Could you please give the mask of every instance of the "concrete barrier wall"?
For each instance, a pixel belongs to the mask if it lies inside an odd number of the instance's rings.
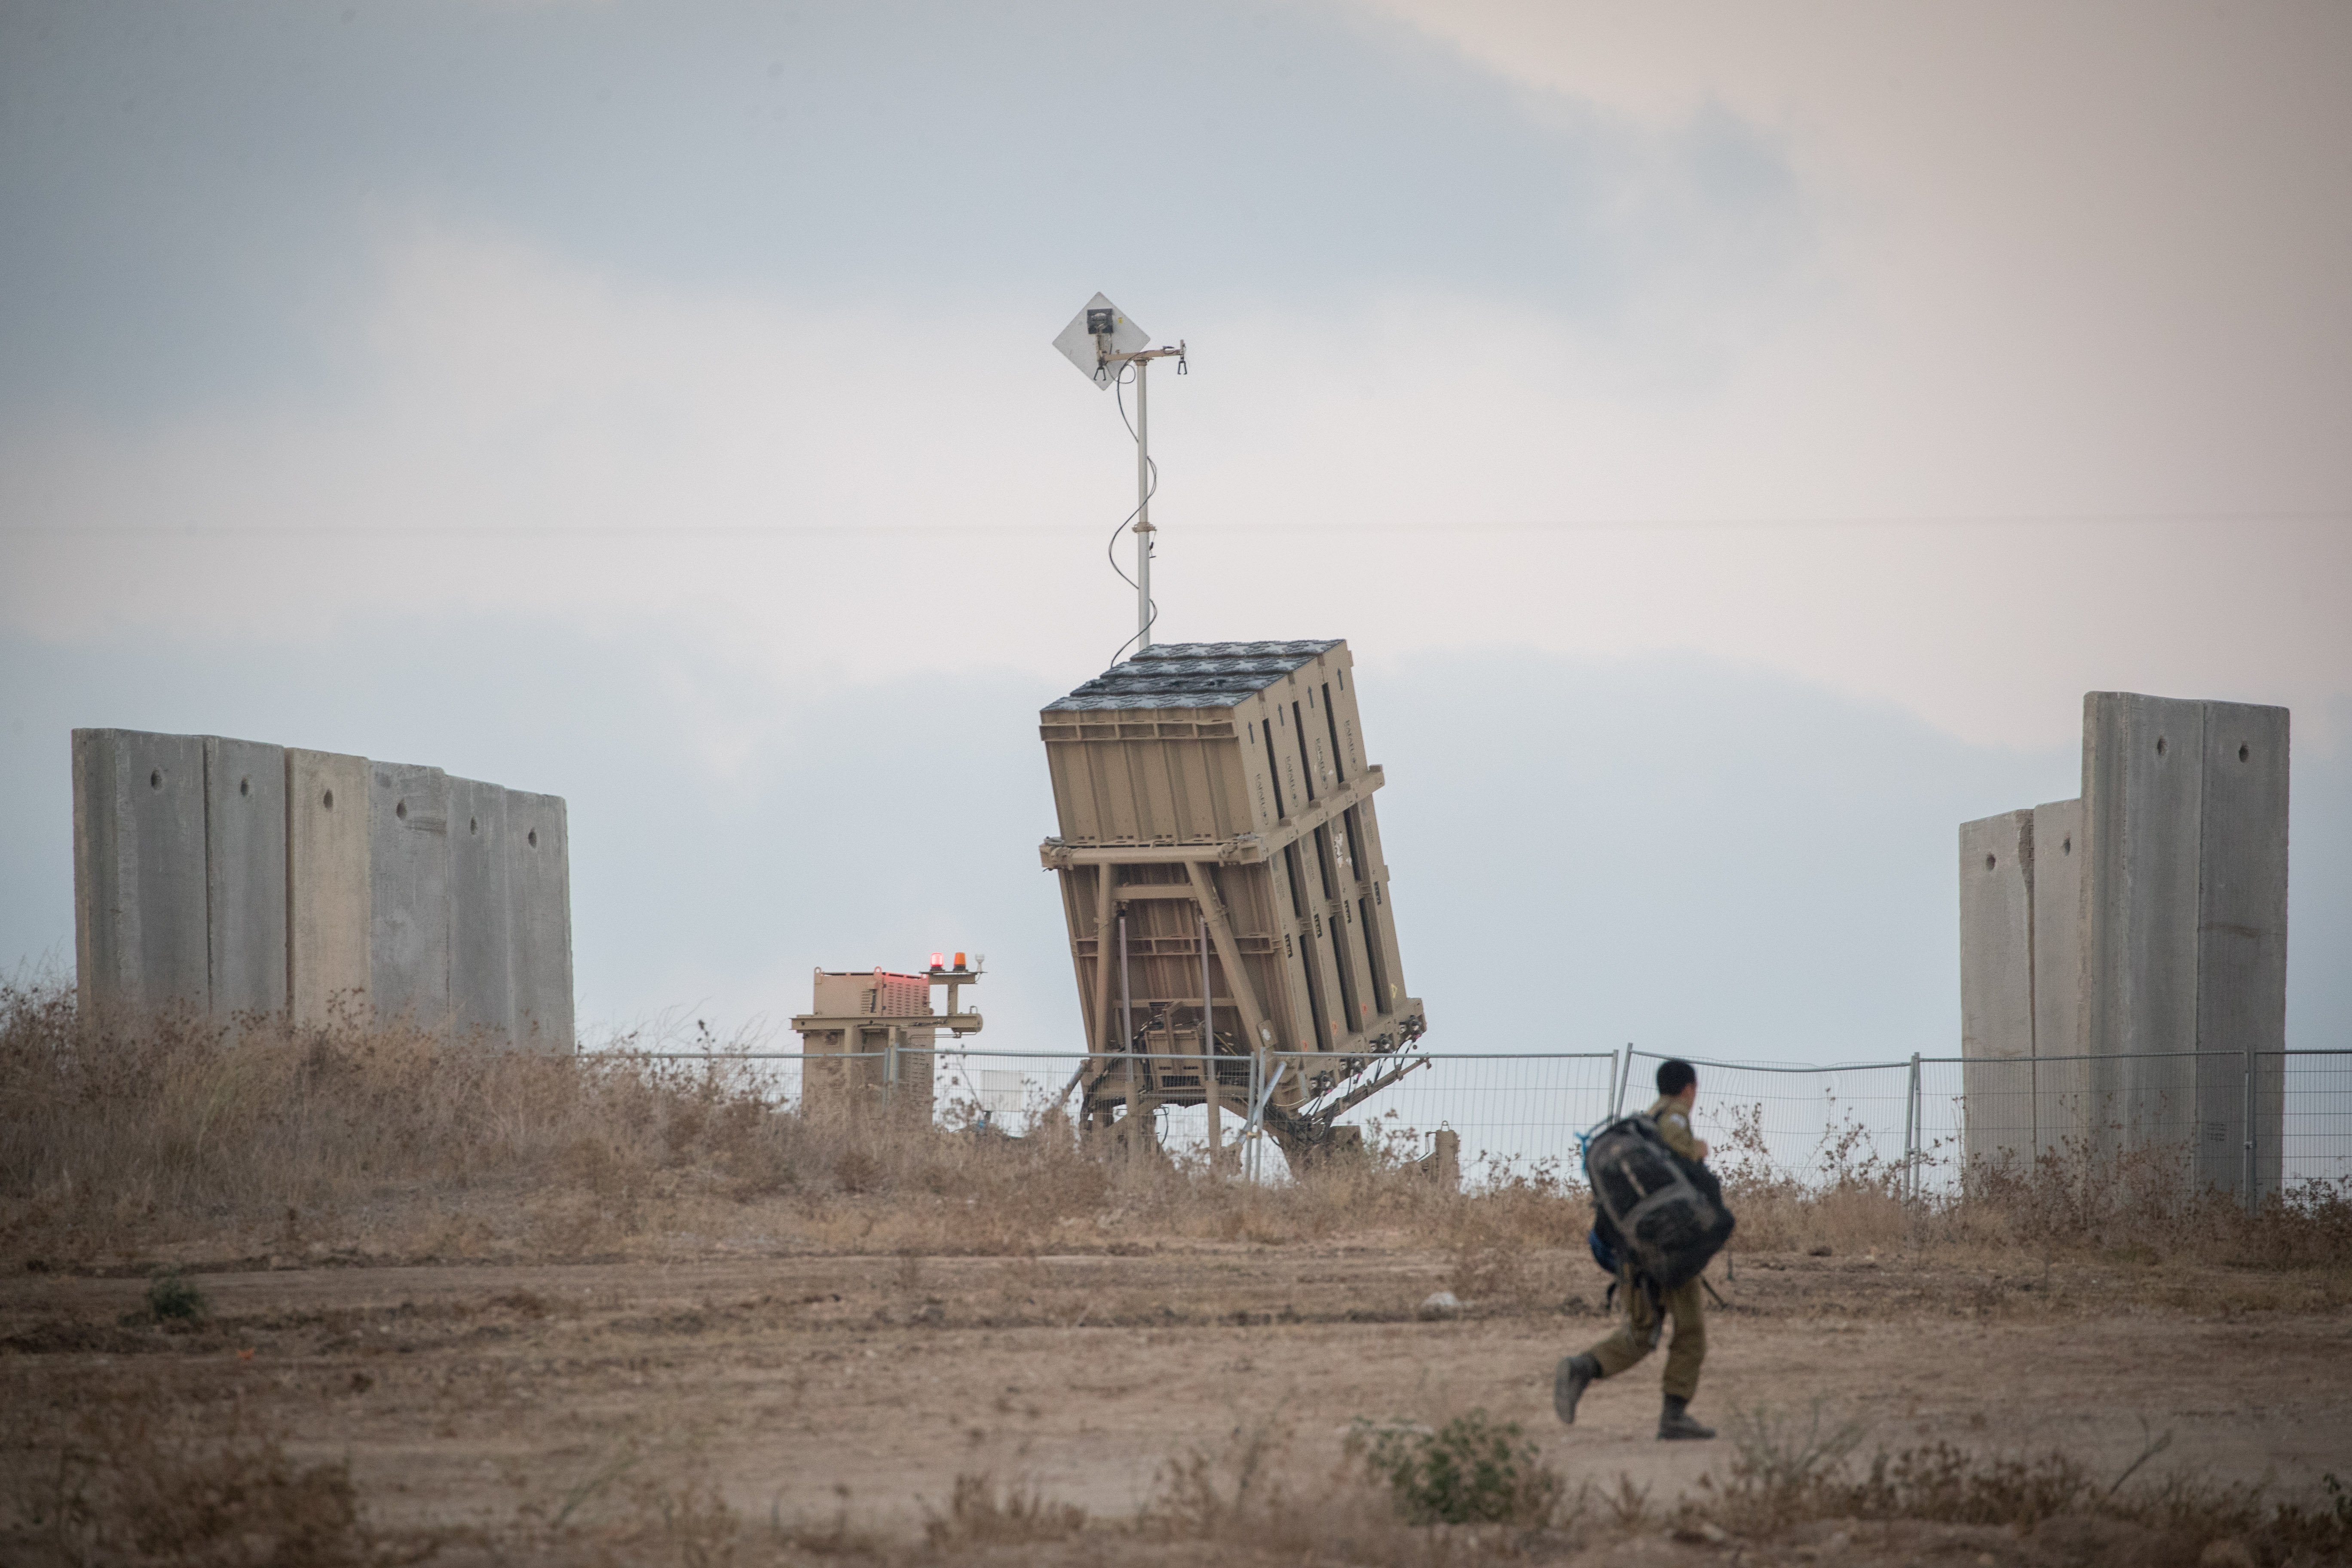
[[[81,1005],[89,1013],[182,1004],[216,1018],[283,1013],[302,1025],[410,1023],[437,1033],[480,1034],[550,1048],[574,1049],[566,804],[560,796],[520,795],[425,767],[227,739],[85,729],[73,737],[77,960]]]
[[[2084,698],[2083,799],[2036,807],[2027,829],[2032,1053],[2038,1058],[2095,1055],[2095,1064],[2036,1066],[2033,1147],[2183,1148],[2199,1180],[2237,1193],[2275,1191],[2283,1166],[2284,990],[2287,945],[2289,711],[2282,708],[2096,691]],[[1985,866],[2020,813],[1966,825],[1961,831],[1963,1057],[1990,1058],[2002,1047],[2019,968],[2011,951],[2010,894]],[[1992,1084],[1968,1080],[1972,1130]],[[2008,1109],[1986,1100],[1982,1114],[2002,1121]]]
[[[204,737],[206,902],[211,1012],[216,1016],[279,1014],[287,1005],[288,966],[286,768],[282,747],[219,737]]]
[[[509,888],[515,1041],[571,1050],[574,1045],[573,994],[568,875],[568,831],[566,805],[561,797],[509,791],[507,795]]]
[[[205,761],[202,739],[111,730],[77,730],[72,738],[77,967],[80,1003],[87,1014],[110,1007],[150,1009],[181,1005],[203,1012],[211,1005],[205,910]]]
[[[370,968],[375,1013],[381,1021],[402,1020],[426,1031],[446,1030],[450,1017],[451,940],[450,787],[446,773],[438,768],[378,762],[370,763],[369,828],[371,864]]]
[[[2014,1166],[2029,1162],[2035,1145],[2033,1081],[2031,1069],[1990,1064],[2028,1061],[2034,1056],[2033,883],[2035,856],[2033,812],[2015,811],[1965,824],[1959,829],[1960,938],[1962,975],[1962,1047],[1968,1158]]]
[[[507,839],[507,792],[499,785],[455,777],[449,779],[448,847],[451,917],[449,988],[453,1029],[460,1037],[476,1034],[511,1037],[515,1026],[511,950],[512,914]]]

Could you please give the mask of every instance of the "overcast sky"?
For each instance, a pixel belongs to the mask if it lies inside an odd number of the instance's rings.
[[[2082,692],[2115,689],[2291,704],[2296,744],[2291,1027],[2302,1045],[2352,1041],[2352,9],[2340,5],[1855,5],[1370,4],[760,6],[681,4],[0,5],[0,965],[71,961],[66,731],[79,723],[228,733],[437,764],[571,799],[581,1005],[592,1026],[701,1009],[730,1026],[804,1008],[809,967],[910,963],[942,944],[991,952],[991,1033],[1049,1049],[1076,1041],[1058,906],[1033,853],[1052,823],[1033,711],[1103,666],[1133,621],[1101,546],[1131,502],[1133,456],[1116,408],[1046,345],[1097,289],[1192,361],[1153,380],[1162,640],[1345,636],[1357,652],[1411,978],[1447,1045],[1533,1037],[1831,1060],[1957,1044],[1956,822],[2072,793]],[[1541,1012],[1497,995],[1495,967],[1526,967]]]

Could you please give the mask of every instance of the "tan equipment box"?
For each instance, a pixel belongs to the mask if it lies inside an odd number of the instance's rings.
[[[1409,1047],[1426,1028],[1423,1008],[1403,978],[1373,799],[1384,772],[1366,760],[1351,657],[1344,640],[1155,645],[1044,708],[1041,718],[1060,832],[1041,846],[1041,860],[1059,877],[1089,1053],[1082,1122],[1107,1126],[1114,1109],[1207,1101],[1199,1059],[1205,1035],[1213,1049],[1218,1103],[1243,1111],[1253,1053],[1305,1052],[1331,1060],[1331,1072],[1286,1072],[1276,1084],[1269,1123],[1288,1148],[1283,1115],[1373,1058]],[[1129,1051],[1191,1056],[1194,1063],[1131,1063]],[[1209,950],[1208,1030],[1203,1032],[1202,922]]]
[[[894,1113],[928,1122],[933,1111],[933,1056],[938,1031],[944,1026],[959,1035],[979,1031],[980,1017],[954,1012],[958,988],[978,983],[978,972],[960,969],[908,974],[885,970],[830,972],[814,970],[813,1012],[791,1020],[803,1043],[803,1105],[805,1110],[821,1113],[888,1105]],[[950,1013],[935,1014],[930,1001],[933,984],[950,985]]]

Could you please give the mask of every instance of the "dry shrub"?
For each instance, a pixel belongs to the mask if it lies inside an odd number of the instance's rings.
[[[1727,1129],[1709,1160],[1722,1179],[1727,1199],[1738,1221],[1732,1246],[1748,1251],[1808,1251],[1825,1246],[1835,1251],[1862,1251],[1901,1244],[1916,1230],[1915,1216],[1904,1201],[1904,1168],[1879,1157],[1868,1131],[1852,1119],[1826,1129],[1801,1174],[1784,1169],[1772,1157],[1765,1136],[1762,1104],[1728,1109]]]
[[[64,987],[0,987],[0,1244],[17,1255],[65,1261],[194,1238],[252,1252],[314,1252],[359,1240],[413,1249],[468,1236],[468,1209],[509,1224],[576,1216],[538,1212],[586,1201],[604,1233],[634,1229],[646,1199],[693,1194],[719,1197],[789,1182],[801,1169],[789,1146],[797,1125],[769,1114],[742,1063],[677,1068],[641,1060],[512,1052],[400,1028],[363,1029],[345,1017],[324,1028],[249,1017],[218,1025],[180,1014],[79,1019]],[[529,1246],[529,1230],[488,1243]]]
[[[991,1475],[961,1472],[955,1479],[947,1511],[927,1519],[924,1537],[936,1549],[949,1549],[982,1545],[1062,1540],[1077,1533],[1087,1526],[1087,1510],[1075,1505],[1049,1500],[1038,1487],[1009,1484],[1000,1489]]]
[[[1349,1440],[1348,1452],[1360,1458],[1370,1477],[1387,1487],[1396,1510],[1411,1523],[1541,1525],[1549,1521],[1561,1498],[1561,1482],[1517,1424],[1497,1421],[1477,1407],[1433,1430],[1418,1426],[1359,1422]]]
[[[2184,1549],[2187,1563],[2211,1542],[2238,1541],[2260,1561],[2337,1560],[2352,1546],[2352,1502],[2333,1476],[2327,1477],[2328,1500],[2317,1506],[2272,1500],[2263,1485],[2219,1485],[2184,1475],[2146,1479],[2142,1469],[2170,1445],[2170,1434],[2148,1434],[2135,1459],[2116,1477],[2102,1477],[2072,1455],[2054,1451],[2030,1455],[1981,1455],[1941,1442],[1892,1452],[1878,1448],[1864,1464],[1853,1459],[1866,1433],[1854,1422],[1825,1422],[1818,1403],[1804,1419],[1768,1409],[1734,1411],[1727,1479],[1704,1477],[1693,1510],[1744,1533],[1765,1538],[1803,1521],[1832,1519],[2003,1526],[2024,1535],[2057,1520],[2106,1521],[2143,1528]]]
[[[1164,1560],[1138,1546],[1209,1542],[1215,1562],[1241,1563],[1343,1563],[1399,1568],[1468,1568],[1475,1564],[1559,1560],[1587,1531],[1596,1499],[1589,1487],[1566,1499],[1561,1484],[1513,1427],[1471,1411],[1434,1427],[1408,1423],[1355,1424],[1333,1468],[1298,1457],[1292,1429],[1276,1418],[1238,1425],[1221,1445],[1194,1450],[1162,1466],[1156,1489],[1132,1527],[1137,1542],[1112,1553],[1134,1562]]]
[[[1467,1213],[1495,1259],[1580,1234],[1583,1217],[1550,1179],[1506,1181],[1475,1200],[1444,1189],[1383,1148],[1316,1163],[1279,1188],[1251,1186],[1198,1157],[1106,1158],[1055,1111],[1038,1116],[1028,1137],[890,1115],[877,1106],[780,1104],[754,1065],[736,1058],[683,1064],[618,1053],[556,1057],[341,1019],[322,1028],[249,1017],[217,1025],[184,1015],[81,1019],[65,986],[0,987],[0,1249],[63,1268],[163,1252],[206,1262],[273,1256],[579,1258],[723,1237],[778,1237],[839,1249],[1010,1255],[1105,1249],[1139,1236],[1280,1244],[1376,1231],[1419,1241],[1459,1237]]]
[[[269,1258],[595,1258],[732,1240],[862,1251],[1015,1256],[1113,1249],[1160,1239],[1286,1245],[1353,1237],[1447,1252],[1451,1288],[1465,1300],[1520,1311],[1557,1303],[1591,1215],[1581,1176],[1549,1166],[1492,1173],[1468,1194],[1429,1179],[1411,1130],[1380,1121],[1359,1146],[1310,1161],[1277,1185],[1244,1184],[1204,1157],[1089,1148],[1058,1111],[1038,1113],[1027,1136],[1012,1139],[947,1109],[941,1124],[856,1104],[781,1105],[756,1065],[736,1057],[668,1063],[636,1055],[519,1053],[395,1027],[296,1027],[276,1019],[79,1017],[68,988],[0,985],[0,1252],[31,1262],[70,1268],[123,1257],[209,1263]],[[2160,1183],[2162,1163],[2147,1154],[2014,1173],[1975,1171],[1958,1198],[1906,1204],[1902,1172],[1878,1162],[1857,1127],[1832,1131],[1801,1178],[1771,1164],[1756,1118],[1737,1116],[1717,1160],[1739,1223],[1737,1248],[1846,1251],[1903,1245],[2103,1249],[2115,1237],[2221,1263],[2344,1268],[2352,1258],[2352,1189],[2311,1187],[2248,1217],[2223,1202]]]
[[[16,1519],[5,1555],[16,1562],[173,1563],[331,1568],[388,1561],[394,1555],[363,1527],[347,1461],[303,1465],[289,1458],[278,1435],[249,1418],[240,1401],[173,1386],[169,1378],[120,1393],[79,1398],[73,1411],[50,1413],[51,1431],[35,1446],[44,1461],[13,1475],[4,1485]]]
[[[1729,1108],[1727,1131],[1711,1158],[1739,1225],[1731,1246],[1738,1251],[1856,1253],[1899,1247],[1952,1247],[1982,1251],[2025,1251],[2039,1258],[2082,1252],[2114,1255],[2120,1236],[2145,1262],[2177,1257],[2205,1263],[2260,1268],[2342,1268],[2352,1265],[2352,1183],[2315,1180],[2271,1196],[2252,1215],[2234,1195],[2196,1184],[2181,1148],[2079,1138],[2028,1162],[1974,1160],[1959,1172],[1954,1188],[1912,1194],[1915,1172],[1878,1154],[1870,1131],[1850,1117],[1829,1127],[1797,1171],[1778,1163],[1767,1145],[1761,1104]]]
[[[640,1489],[633,1524],[606,1531],[608,1543],[626,1545],[635,1561],[674,1561],[683,1568],[716,1568],[737,1561],[745,1533],[739,1517],[716,1489],[692,1479],[678,1486],[647,1485]]]
[[[1276,1421],[1263,1420],[1234,1428],[1224,1444],[1213,1449],[1195,1448],[1161,1465],[1153,1494],[1142,1510],[1140,1523],[1155,1532],[1181,1538],[1217,1539],[1246,1534],[1294,1512],[1284,1477],[1296,1435],[1291,1427]]]
[[[2129,1237],[2128,1249],[2150,1262],[2174,1255],[2222,1265],[2266,1268],[2341,1268],[2352,1262],[2352,1183],[2314,1180],[2270,1195],[2251,1214],[2237,1196],[2196,1184],[2182,1149],[2165,1145],[2107,1147],[2074,1139],[2027,1163],[1975,1162],[1966,1173],[1960,1199],[1930,1206],[1927,1223],[1950,1237],[2021,1247],[2043,1253],[2074,1250],[2115,1251],[2117,1237]]]

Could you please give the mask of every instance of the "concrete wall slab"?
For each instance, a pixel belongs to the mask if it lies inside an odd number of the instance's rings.
[[[371,862],[371,976],[376,1017],[384,1024],[401,1021],[428,1032],[446,1032],[449,1019],[451,933],[449,789],[446,775],[440,768],[378,762],[370,764],[369,825]]]
[[[453,1031],[459,1038],[478,1035],[511,1041],[514,1032],[514,999],[510,947],[513,921],[509,888],[509,858],[507,842],[507,792],[499,785],[451,776],[449,780],[450,998]]]
[[[207,910],[212,1013],[217,1018],[282,1014],[288,1005],[286,772],[282,747],[210,735],[204,738]]]
[[[2252,1100],[2255,1190],[2277,1191],[2283,1124],[2283,1061],[2242,1055],[2284,1051],[2288,904],[2289,710],[2282,707],[2213,701],[2205,704],[2198,919],[2197,1035],[2200,1051],[2233,1053],[2231,1058],[2200,1058],[2197,1082],[2197,1172],[2205,1182],[2243,1193],[2247,1175],[2247,1115]]]
[[[2083,914],[2084,879],[2083,803],[2078,799],[2045,804],[2033,809],[2033,991],[2037,1152],[2078,1153],[2086,1149],[2092,1112],[2088,1063],[2043,1059],[2084,1055],[2083,1011]]]
[[[2095,691],[2084,696],[2084,814],[2089,849],[2084,934],[2088,985],[2084,999],[2085,1029],[2092,1051],[2141,1058],[2118,1064],[2100,1064],[2094,1082],[2126,1142],[2185,1142],[2195,1120],[2195,1069],[2182,1054],[2197,1048],[2199,848],[2204,773],[2204,702]]]
[[[2035,852],[2032,812],[2020,810],[1961,825],[1958,834],[1962,993],[1962,1049],[1967,1111],[1967,1152],[1969,1162],[2014,1166],[2029,1160],[2035,1144],[2032,1059],[2034,1053],[2033,891]]]
[[[205,841],[204,749],[201,738],[116,730],[76,730],[72,739],[77,973],[80,1004],[87,1012],[185,1006],[203,1011],[210,1006]]]
[[[562,797],[508,792],[508,856],[516,1044],[567,1051],[576,1048],[568,875],[568,813]]]
[[[289,1011],[297,1023],[320,1026],[342,1016],[364,1024],[371,1012],[372,854],[368,817],[369,769],[366,758],[288,748],[285,754],[288,849],[288,955]]]

